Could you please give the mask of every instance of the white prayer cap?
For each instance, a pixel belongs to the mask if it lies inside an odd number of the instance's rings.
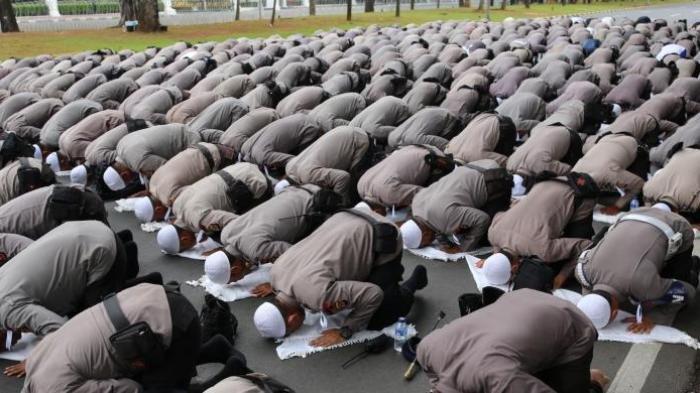
[[[415,249],[419,248],[422,238],[422,232],[420,228],[414,220],[407,220],[402,226],[401,224],[400,230],[402,235],[404,246],[409,249]]]
[[[40,146],[36,144],[33,145],[34,151],[33,157],[37,159],[41,160],[43,156]]]
[[[582,297],[577,304],[577,307],[590,319],[594,326],[598,329],[604,328],[609,323],[611,315],[611,307],[607,300],[602,296],[598,294],[592,293]]]
[[[53,152],[47,156],[46,161],[46,162],[54,172],[59,172],[60,170],[60,163],[59,159],[58,154],[57,152]]]
[[[617,104],[613,104],[612,107],[612,111],[615,117],[615,118],[619,117],[622,112],[622,110],[621,106]]]
[[[153,220],[154,211],[152,202],[149,197],[143,197],[136,200],[134,206],[134,211],[135,215],[139,221],[144,222],[149,222]]]
[[[505,284],[511,279],[511,265],[507,256],[501,253],[496,253],[488,257],[484,262],[484,270],[485,276],[488,282],[494,285],[500,285]]]
[[[274,187],[274,191],[275,195],[279,194],[280,193],[290,185],[289,181],[285,180],[280,180],[282,181],[277,182]]]
[[[114,168],[110,166],[105,171],[103,175],[103,180],[105,184],[110,190],[114,191],[118,191],[124,189],[126,185],[123,180],[119,174]]]
[[[265,302],[256,309],[254,316],[254,323],[256,328],[261,336],[267,338],[281,338],[285,336],[286,328],[283,316],[281,312],[276,306],[269,302]]]
[[[230,279],[230,271],[231,267],[226,253],[222,251],[217,251],[206,258],[204,267],[205,273],[209,280],[217,284],[222,284],[220,285],[228,284]]]
[[[362,210],[366,210],[370,211],[371,209],[371,207],[365,202],[358,202],[354,207],[354,209]]]
[[[512,189],[512,195],[515,196],[522,196],[526,194],[527,190],[524,186],[523,184],[524,180],[520,175],[514,173],[513,178],[513,183],[514,185]]]
[[[661,202],[659,202],[655,204],[651,207],[658,209],[668,212],[670,212],[672,211],[670,206],[668,204]]]
[[[72,169],[70,173],[70,177],[71,183],[76,184],[85,185],[87,182],[87,168],[83,165],[79,165]]]
[[[168,254],[177,254],[180,250],[180,242],[178,233],[176,228],[172,225],[167,225],[159,230],[157,236],[157,244],[161,250]]]

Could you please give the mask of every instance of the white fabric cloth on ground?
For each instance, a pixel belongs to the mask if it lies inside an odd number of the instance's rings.
[[[686,333],[671,326],[657,325],[653,328],[649,334],[637,334],[627,331],[629,324],[622,321],[635,315],[619,309],[616,319],[605,327],[597,330],[599,334],[598,341],[611,341],[629,343],[653,343],[682,344],[694,349],[700,349],[700,342]],[[582,296],[582,295],[570,290],[558,289],[552,292],[558,297],[576,304]]]
[[[344,347],[369,341],[381,335],[382,333],[394,339],[395,325],[388,326],[381,331],[376,331],[364,330],[356,333],[349,339],[340,344],[325,348],[315,347],[311,346],[309,342],[319,337],[323,331],[333,328],[337,328],[341,326],[349,311],[342,312],[331,316],[325,316],[321,313],[311,313],[307,312],[303,327],[298,330],[289,336],[279,341],[280,343],[276,349],[277,355],[281,360],[285,360],[297,357],[304,358],[312,354],[320,352]],[[409,325],[408,330],[408,338],[414,337],[417,333],[413,325]]]
[[[222,245],[211,238],[207,238],[207,239],[197,244],[193,247],[187,250],[181,252],[176,255],[186,258],[196,260],[200,260],[204,261],[207,257],[203,254],[209,251],[222,247]]]
[[[0,352],[0,359],[20,362],[25,360],[29,355],[34,348],[39,343],[40,339],[39,337],[31,333],[23,333],[21,339],[12,347],[10,351]]]
[[[271,264],[263,264],[257,271],[253,272],[238,282],[226,285],[220,285],[212,282],[204,275],[199,279],[185,282],[189,285],[203,287],[207,293],[211,294],[221,300],[231,302],[252,297],[251,290],[260,284],[270,282],[270,274]]]
[[[132,212],[135,210],[135,206],[136,202],[139,198],[122,198],[124,199],[119,199],[115,201],[115,203],[114,210],[121,213],[122,212]]]
[[[490,247],[486,247],[472,251],[468,253],[466,252],[451,254],[445,252],[433,246],[419,249],[408,249],[408,251],[417,256],[427,259],[449,262],[466,260],[468,266],[472,276],[480,292],[484,286],[492,286],[508,292],[509,285],[491,285],[486,278],[483,269],[477,268],[476,263],[481,259],[474,256],[475,255],[483,255],[492,251]]]

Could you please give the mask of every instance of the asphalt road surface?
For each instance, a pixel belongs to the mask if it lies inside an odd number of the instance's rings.
[[[312,355],[305,359],[279,360],[276,356],[274,343],[259,337],[252,326],[253,311],[262,301],[257,299],[247,299],[230,304],[239,321],[239,335],[235,346],[246,355],[252,369],[270,374],[288,384],[298,392],[332,392],[339,393],[362,392],[426,392],[429,385],[424,375],[420,374],[411,382],[404,381],[402,376],[407,364],[396,351],[390,351],[368,358],[343,371],[339,365],[361,350],[361,346],[352,346]],[[613,380],[607,392],[622,393],[679,393],[690,392],[694,383],[696,351],[680,345],[630,344],[600,342],[596,344],[593,367],[603,369]],[[403,261],[408,275],[418,263],[428,267],[430,285],[419,293],[410,319],[416,323],[418,331],[424,334],[432,326],[439,311],[445,310],[448,322],[458,317],[457,296],[466,292],[476,292],[476,287],[464,262],[445,263],[423,260],[406,253]],[[139,246],[139,259],[142,273],[161,271],[166,280],[176,280],[182,282],[200,277],[203,271],[201,262],[162,255],[155,244],[155,235],[141,231],[132,213],[116,213],[111,202],[108,206],[111,222],[115,230],[131,229]],[[700,7],[696,5],[680,5],[614,13],[610,15],[634,18],[644,15],[654,18],[680,19],[685,17],[690,24],[700,19]],[[685,331],[695,337],[700,337],[700,304],[696,304],[676,314],[674,309],[652,317],[659,321],[663,321]],[[12,393],[21,391],[22,380],[0,376],[0,393]],[[182,292],[200,309],[205,291],[182,284]],[[0,361],[0,367],[5,367],[13,362]],[[695,242],[696,255],[700,250],[700,242]],[[202,372],[211,372],[211,366]]]

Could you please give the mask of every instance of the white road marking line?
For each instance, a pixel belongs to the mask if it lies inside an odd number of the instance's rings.
[[[656,343],[652,344],[634,344],[628,353],[626,357],[607,391],[609,393],[637,393],[641,391],[660,351],[662,344]]]
[[[676,17],[682,15],[679,13],[674,13],[676,14],[671,14],[670,17]]]
[[[696,10],[694,11],[692,12],[696,14],[700,13],[700,10]]]

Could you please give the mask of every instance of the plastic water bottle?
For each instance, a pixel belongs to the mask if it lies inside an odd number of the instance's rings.
[[[408,331],[406,320],[404,317],[400,317],[397,323],[396,323],[394,335],[395,335],[394,344],[394,348],[397,352],[401,352],[403,345],[407,339]]]
[[[639,208],[640,205],[638,200],[639,199],[635,198],[630,202],[630,210],[634,210]]]

